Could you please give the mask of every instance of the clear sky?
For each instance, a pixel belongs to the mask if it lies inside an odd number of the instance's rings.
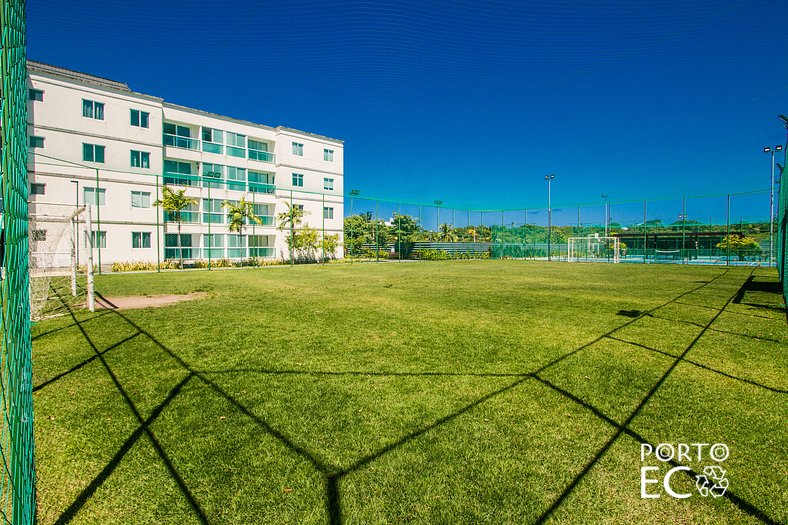
[[[598,202],[603,191],[613,200],[744,191],[769,187],[769,161],[761,147],[785,142],[785,130],[776,117],[788,111],[788,68],[786,64],[788,3],[774,1],[611,0],[447,1],[184,1],[136,0],[132,2],[28,0],[28,58],[126,82],[133,90],[163,97],[167,101],[266,124],[288,126],[345,140],[345,186],[369,195],[476,208],[538,206],[546,199],[544,175],[554,171],[553,200],[555,205]]]

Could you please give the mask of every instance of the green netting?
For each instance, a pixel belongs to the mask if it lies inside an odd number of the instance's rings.
[[[788,255],[788,186],[783,179],[786,174],[785,166],[788,164],[788,139],[786,139],[786,146],[784,149],[784,155],[783,166],[780,178],[780,183],[779,192],[777,198],[778,202],[777,223],[777,266],[782,287],[784,299],[788,304],[788,285],[786,271],[786,255]],[[788,123],[785,124],[788,128]]]
[[[0,511],[6,523],[21,524],[33,524],[35,517],[35,485],[29,292],[28,247],[27,112],[25,10],[25,1],[2,0],[2,50],[0,54],[0,66],[2,70],[2,97],[0,110],[2,122],[2,145],[1,149],[3,216],[3,278],[0,285],[2,304],[2,344],[0,386],[3,416],[0,432],[0,453],[2,457],[3,469],[0,487]]]

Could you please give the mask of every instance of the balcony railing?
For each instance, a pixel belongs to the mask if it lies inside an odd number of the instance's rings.
[[[200,143],[199,140],[193,138],[163,133],[163,144],[166,146],[171,146],[177,148],[199,151],[200,147]]]
[[[198,223],[200,211],[180,211],[181,223]],[[164,222],[168,223],[172,222],[173,223],[177,222],[174,212],[164,212]]]
[[[234,259],[246,259],[250,257],[273,257],[275,254],[274,247],[243,247],[239,248],[231,247],[216,247],[210,248],[188,247],[176,248],[178,247],[165,247],[164,255],[166,259],[183,259],[187,260],[206,259],[210,258],[214,260],[227,258]]]
[[[258,150],[248,149],[248,158],[254,160],[270,163],[275,163],[275,154],[270,152]]]

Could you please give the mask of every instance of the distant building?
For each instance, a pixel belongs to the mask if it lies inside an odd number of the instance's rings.
[[[275,215],[287,209],[287,203],[304,206],[306,224],[328,234],[343,234],[343,141],[280,126],[272,127],[168,103],[164,99],[131,91],[127,84],[28,60],[28,110],[30,207],[39,231],[30,238],[33,243],[46,239],[47,220],[72,213],[76,205],[99,205],[93,217],[96,244],[101,251],[101,264],[126,261],[149,261],[179,258],[176,225],[168,214],[154,205],[164,185],[186,190],[186,194],[197,199],[197,204],[183,214],[181,243],[183,257],[188,260],[204,259],[289,258],[285,235],[276,228]],[[242,237],[228,232],[222,200],[237,201],[245,194],[264,224],[248,226]],[[79,246],[85,246],[84,233],[80,233]],[[343,256],[340,248],[334,256]]]

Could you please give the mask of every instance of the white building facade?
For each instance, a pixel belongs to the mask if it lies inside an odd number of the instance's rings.
[[[30,209],[34,222],[31,243],[51,243],[62,227],[56,222],[81,206],[91,206],[96,254],[102,265],[135,261],[154,262],[182,258],[188,261],[264,259],[289,259],[288,231],[279,231],[276,216],[293,205],[302,207],[305,212],[302,225],[317,229],[319,242],[316,256],[342,257],[343,213],[343,141],[284,127],[270,127],[172,104],[160,98],[133,92],[126,84],[28,60],[28,110]],[[230,232],[223,201],[236,202],[242,199],[253,203],[255,213],[263,222],[248,224],[242,235]],[[155,204],[166,185],[195,199],[195,203],[182,213],[179,240],[177,223],[171,215]],[[322,238],[339,239],[334,253],[321,254]],[[77,245],[85,247],[84,212]],[[64,245],[50,250],[66,252]]]

